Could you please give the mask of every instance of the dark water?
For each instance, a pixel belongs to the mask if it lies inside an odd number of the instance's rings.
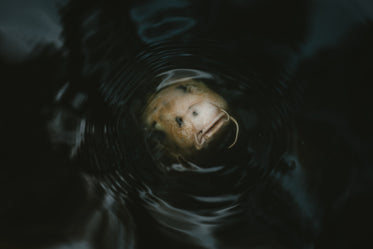
[[[371,92],[368,87],[372,80],[373,5],[368,1],[238,1],[192,1],[188,0],[114,1],[90,1],[51,2],[40,1],[27,5],[23,1],[2,3],[0,23],[0,56],[4,81],[1,129],[5,150],[1,162],[0,248],[214,248],[360,248],[370,241],[373,201],[372,145]],[[238,142],[232,149],[223,149],[204,164],[193,162],[172,163],[160,160],[147,142],[141,118],[147,99],[163,81],[180,77],[188,77],[202,80],[226,99],[240,127]],[[9,13],[20,9],[29,14],[14,18]],[[29,20],[42,20],[44,25]]]

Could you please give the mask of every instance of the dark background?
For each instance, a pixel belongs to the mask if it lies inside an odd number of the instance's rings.
[[[109,111],[98,91],[100,80],[105,81],[111,77],[109,71],[122,64],[131,63],[133,58],[149,45],[167,38],[178,42],[196,37],[221,41],[234,56],[242,54],[256,59],[247,63],[270,81],[274,78],[290,76],[292,84],[300,85],[302,109],[299,114],[304,138],[313,145],[306,149],[304,157],[320,166],[329,166],[322,178],[316,178],[321,200],[326,210],[322,218],[324,224],[313,242],[302,248],[356,248],[370,242],[371,224],[372,196],[373,130],[371,91],[373,63],[373,2],[367,0],[267,1],[192,1],[189,7],[184,6],[185,1],[160,1],[151,7],[148,20],[141,7],[152,1],[113,1],[107,4],[94,1],[72,1],[65,7],[66,2],[41,0],[29,1],[15,0],[11,1],[1,0],[0,5],[0,22],[1,124],[2,157],[0,161],[0,248],[134,248],[136,243],[142,248],[149,248],[158,239],[150,236],[153,230],[137,226],[133,219],[144,214],[135,208],[127,210],[127,194],[125,188],[121,194],[110,188],[111,177],[90,168],[91,160],[103,160],[98,157],[90,160],[79,154],[79,161],[75,160],[79,148],[90,143],[79,136],[85,121],[101,115],[102,120]],[[152,25],[158,21],[157,11],[173,17],[173,8],[182,8],[176,15],[189,16],[182,25],[169,28],[166,33],[158,32]],[[340,172],[337,167],[350,165],[357,184],[343,186],[347,171]],[[98,22],[95,18],[95,10],[104,10],[103,19]],[[241,70],[247,69],[239,60],[234,66]],[[146,236],[134,235],[135,231],[149,235],[149,244]],[[111,26],[111,20],[120,21],[118,26]],[[130,48],[122,54],[116,52],[123,48]],[[91,28],[98,33],[92,36],[88,32]],[[116,48],[107,53],[111,45]]]

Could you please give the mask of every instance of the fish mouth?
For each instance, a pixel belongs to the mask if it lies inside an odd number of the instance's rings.
[[[204,129],[199,131],[195,136],[195,148],[199,150],[206,146],[208,141],[222,128],[227,121],[229,121],[229,116],[227,112],[223,111],[217,115],[216,118],[211,121]]]

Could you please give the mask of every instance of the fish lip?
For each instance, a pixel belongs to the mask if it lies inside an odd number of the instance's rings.
[[[203,148],[209,139],[209,138],[213,137],[229,119],[227,118],[226,117],[227,114],[225,112],[221,112],[208,126],[201,131],[199,131],[196,135],[196,148],[199,149]]]

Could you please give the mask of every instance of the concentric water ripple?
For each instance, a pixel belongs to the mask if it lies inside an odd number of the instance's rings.
[[[215,248],[227,238],[234,235],[229,232],[230,227],[239,227],[245,230],[250,226],[250,220],[241,220],[256,210],[247,202],[250,194],[267,190],[256,188],[258,182],[265,183],[267,175],[276,168],[282,155],[288,148],[289,143],[288,132],[292,126],[292,117],[295,107],[297,89],[289,89],[290,84],[284,84],[282,80],[276,82],[264,83],[259,75],[254,74],[248,66],[246,73],[238,72],[235,66],[235,58],[230,58],[216,42],[199,42],[188,47],[171,44],[156,44],[138,55],[134,63],[125,65],[99,87],[109,111],[104,117],[87,122],[86,137],[92,170],[110,176],[109,184],[119,192],[125,189],[134,205],[144,207],[157,224],[154,228],[162,234],[183,243]],[[227,100],[230,105],[233,114],[237,119],[241,129],[237,145],[218,156],[210,165],[199,165],[193,162],[173,163],[158,161],[158,157],[150,150],[145,137],[141,117],[147,98],[159,88],[183,78],[188,78],[202,80]],[[198,44],[209,44],[202,47]]]

